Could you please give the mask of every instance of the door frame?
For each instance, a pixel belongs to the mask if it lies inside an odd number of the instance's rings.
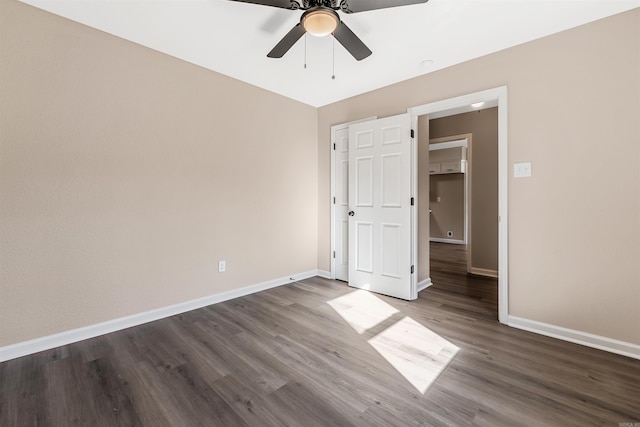
[[[472,153],[471,146],[472,136],[471,132],[466,134],[456,135],[429,139],[429,152],[448,148],[463,147],[466,149],[466,159],[464,162],[464,193],[463,197],[464,211],[463,227],[464,239],[435,239],[429,236],[429,241],[442,242],[446,243],[466,245],[468,254],[470,253],[471,247],[470,231],[471,227],[471,178],[470,168]],[[467,271],[469,272],[470,264],[468,255],[467,264]],[[428,217],[431,219],[431,215]]]
[[[498,321],[507,325],[508,317],[508,209],[508,164],[507,85],[485,90],[409,108],[407,110],[411,117],[411,125],[415,135],[412,139],[412,186],[411,193],[417,202],[417,143],[418,117],[422,115],[431,115],[451,110],[456,110],[455,114],[472,111],[471,104],[479,102],[490,102],[497,103],[498,109],[498,229],[499,236],[498,241],[499,248],[498,263]],[[331,154],[331,196],[330,201],[331,207],[331,277],[335,280],[335,260],[332,255],[335,250],[335,206],[332,201],[335,196],[335,154],[333,150],[334,134],[334,126],[348,127],[350,124],[378,118],[373,117],[332,126],[331,142],[330,146]],[[411,253],[413,265],[418,266],[417,229],[417,215],[413,214],[412,218],[413,240]],[[415,291],[418,275],[417,271],[412,277],[412,287]]]
[[[330,160],[331,170],[331,188],[330,192],[331,218],[330,252],[331,265],[330,278],[334,280],[336,279],[335,257],[336,249],[335,227],[336,225],[336,205],[335,201],[336,193],[336,164],[335,137],[336,131],[348,128],[350,125],[377,119],[377,116],[371,116],[365,118],[331,126],[330,142],[331,162]]]
[[[411,124],[415,134],[414,140],[417,140],[418,124],[418,117],[451,111],[451,115],[475,110],[470,104],[482,102],[498,105],[498,243],[498,321],[507,325],[508,319],[508,192],[508,135],[507,112],[507,86],[498,87],[410,108],[406,111],[411,115]],[[413,263],[417,266],[417,215],[414,215],[412,227],[414,235],[413,242]],[[417,201],[417,155],[414,156],[413,162],[414,168],[412,175],[412,193]]]

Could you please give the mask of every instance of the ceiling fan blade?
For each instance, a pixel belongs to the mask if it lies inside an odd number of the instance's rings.
[[[299,3],[294,0],[229,0],[232,1],[249,3],[268,6],[295,10],[300,8]]]
[[[350,30],[342,21],[334,32],[334,36],[355,59],[359,61],[366,58],[372,54],[371,50]]]
[[[340,6],[342,11],[346,13],[354,13],[379,9],[410,5],[425,3],[429,0],[343,0]]]
[[[281,58],[306,32],[302,25],[299,23],[291,29],[280,41],[268,54],[267,56],[271,58]]]

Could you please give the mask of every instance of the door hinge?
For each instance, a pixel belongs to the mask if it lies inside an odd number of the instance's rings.
[[[336,199],[337,198],[333,197],[333,202],[334,206],[336,203]]]
[[[333,143],[333,150],[336,150],[336,143]]]
[[[414,274],[414,265],[412,265],[411,268],[411,274]]]
[[[410,202],[411,206],[414,206],[415,202],[415,201],[414,197],[411,197]]]
[[[415,137],[415,133],[413,129],[411,129],[410,132],[410,137],[413,138]]]
[[[333,251],[333,258],[336,258],[336,253],[337,252]]]

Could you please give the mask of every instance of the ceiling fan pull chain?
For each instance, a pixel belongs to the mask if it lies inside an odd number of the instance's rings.
[[[332,58],[333,56],[332,65],[332,80],[335,80],[335,38],[332,34]]]
[[[305,33],[304,38],[304,69],[308,68],[307,67],[307,33]]]

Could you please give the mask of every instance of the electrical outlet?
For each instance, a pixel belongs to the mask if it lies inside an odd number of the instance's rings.
[[[222,260],[218,262],[218,271],[221,272],[225,272],[226,268],[226,261]]]

